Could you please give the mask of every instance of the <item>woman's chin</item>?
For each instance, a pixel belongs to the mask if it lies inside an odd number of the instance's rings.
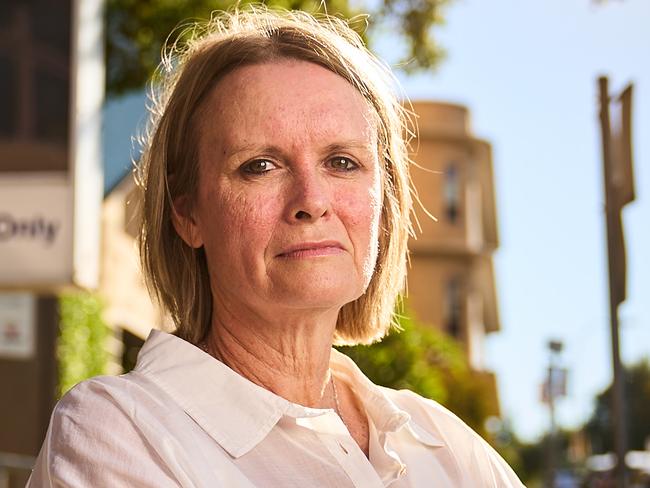
[[[325,309],[339,309],[344,305],[358,298],[363,292],[362,284],[355,286],[353,277],[349,275],[347,280],[343,278],[334,280],[313,277],[309,280],[292,280],[282,284],[284,286],[274,286],[274,300],[277,305],[284,304],[290,308],[301,309],[312,309],[316,310]]]

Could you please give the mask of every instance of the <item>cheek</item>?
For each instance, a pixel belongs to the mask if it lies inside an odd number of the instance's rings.
[[[378,188],[372,192],[370,206],[370,236],[368,244],[368,257],[365,264],[364,274],[366,275],[367,279],[366,286],[368,285],[375,268],[379,252],[379,232],[381,219],[382,205],[382,197],[381,190]]]
[[[353,217],[355,226],[358,227],[360,232],[365,233],[369,246],[374,246],[377,239],[381,210],[380,198],[373,192],[369,192],[366,201],[357,206]]]
[[[354,244],[356,261],[363,268],[362,272],[368,281],[374,270],[378,252],[378,239],[381,214],[381,194],[378,183],[369,187],[359,188],[355,191],[340,196],[337,200],[345,210],[347,229]]]
[[[250,269],[253,264],[250,256],[254,255],[259,256],[259,251],[265,248],[273,229],[273,209],[268,206],[269,200],[260,195],[251,195],[244,192],[237,192],[221,191],[219,198],[213,198],[211,204],[206,207],[204,214],[204,226],[209,228],[210,240],[206,244],[209,248],[209,252],[214,256],[221,256],[220,262],[226,261],[226,266],[234,265],[234,256],[241,256],[239,265],[246,269]]]

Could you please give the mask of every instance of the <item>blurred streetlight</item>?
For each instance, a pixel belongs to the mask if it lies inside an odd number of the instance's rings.
[[[549,340],[548,347],[550,353],[548,370],[546,379],[542,386],[542,402],[548,405],[550,422],[547,444],[547,486],[550,488],[555,488],[555,482],[557,466],[556,451],[557,453],[557,426],[555,410],[555,403],[557,399],[566,395],[567,370],[558,366],[559,356],[563,349],[563,343],[558,340]]]

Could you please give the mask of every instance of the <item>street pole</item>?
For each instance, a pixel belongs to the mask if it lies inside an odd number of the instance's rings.
[[[557,378],[558,366],[556,362],[556,358],[563,348],[562,342],[555,340],[551,340],[548,344],[550,354],[549,357],[548,376],[546,382],[547,399],[549,410],[550,423],[547,444],[547,488],[555,488],[555,484],[557,465],[557,426],[555,404],[556,398],[562,394],[559,387],[556,383]]]
[[[548,370],[548,378],[549,398],[548,402],[549,407],[550,423],[547,445],[547,460],[548,464],[547,483],[548,488],[555,488],[556,468],[557,461],[556,456],[556,433],[555,400],[554,396],[552,392],[553,388],[553,371],[552,354],[551,356],[551,361]]]
[[[608,257],[611,338],[613,373],[612,398],[612,417],[614,432],[614,439],[615,453],[617,458],[616,473],[619,488],[624,488],[628,487],[625,465],[625,457],[627,450],[627,438],[625,412],[624,382],[623,371],[620,356],[619,336],[618,307],[620,298],[616,289],[617,279],[616,258],[615,254],[619,251],[616,247],[616,237],[615,233],[620,223],[620,210],[616,203],[615,191],[612,185],[612,169],[613,165],[609,108],[610,101],[608,89],[608,79],[600,76],[599,80],[600,102],[600,120],[601,124],[603,161],[605,186]]]

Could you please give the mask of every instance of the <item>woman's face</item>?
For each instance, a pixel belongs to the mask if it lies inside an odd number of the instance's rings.
[[[361,95],[343,78],[318,65],[301,61],[284,60],[238,68],[219,81],[201,109],[198,192],[184,217],[177,217],[176,227],[187,242],[197,248],[204,245],[215,303],[232,307],[239,305],[268,311],[286,309],[336,309],[360,296],[368,285],[377,259],[378,233],[382,196],[380,170],[377,151],[377,133],[373,113]]]

